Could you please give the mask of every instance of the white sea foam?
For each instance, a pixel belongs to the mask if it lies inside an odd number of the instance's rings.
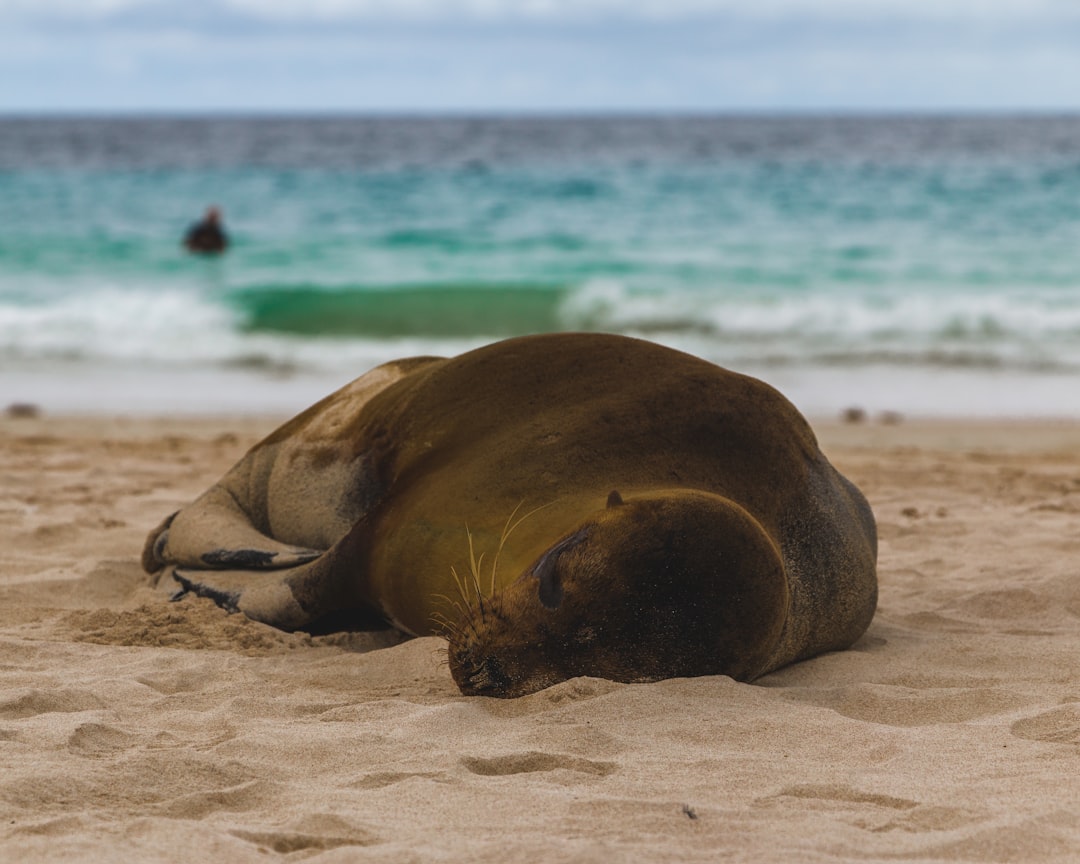
[[[679,341],[693,336],[696,343],[704,343],[710,356],[729,363],[814,364],[843,365],[876,362],[933,367],[968,366],[998,368],[1080,370],[1080,300],[1064,291],[1021,291],[981,294],[974,292],[936,295],[932,290],[827,294],[763,292],[759,294],[691,291],[662,295],[635,293],[611,279],[591,282],[569,297],[562,310],[567,325],[647,334]]]
[[[297,336],[246,332],[239,314],[207,294],[177,289],[138,292],[108,287],[71,294],[50,304],[0,304],[0,357],[6,365],[28,366],[66,361],[89,363],[138,364],[178,370],[193,367],[245,367],[273,372],[304,371],[315,373],[334,372],[398,355],[386,352],[404,350],[417,353],[454,352],[478,345],[484,338],[456,340],[402,339],[390,342],[339,338],[306,338]]]
[[[811,413],[831,413],[850,405],[920,414],[967,414],[1080,416],[1080,326],[1080,303],[1063,292],[934,295],[924,291],[893,295],[842,296],[682,292],[661,297],[631,290],[616,281],[595,281],[570,294],[560,312],[566,329],[600,329],[644,336],[769,380]],[[238,313],[210,292],[170,286],[154,292],[101,286],[42,303],[0,303],[0,406],[15,401],[44,402],[49,410],[206,411],[230,410],[288,412],[299,409],[371,367],[392,358],[421,354],[454,355],[500,336],[480,333],[468,338],[319,338],[246,331]]]

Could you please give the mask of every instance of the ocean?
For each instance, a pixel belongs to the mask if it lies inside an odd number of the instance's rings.
[[[1080,416],[1080,117],[1076,116],[202,117],[0,117],[0,406],[28,401],[51,413],[295,412],[381,361],[410,354],[454,354],[501,337],[556,330],[610,331],[646,337],[770,381],[810,416],[832,416],[850,407],[916,416]],[[232,246],[219,259],[190,256],[180,246],[183,233],[211,203],[221,206]]]

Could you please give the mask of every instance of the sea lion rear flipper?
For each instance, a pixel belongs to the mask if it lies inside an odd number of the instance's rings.
[[[284,544],[260,532],[229,492],[217,484],[191,505],[167,518],[148,535],[142,558],[144,569],[152,574],[167,565],[199,568],[242,568],[246,570],[279,570],[291,568],[317,559],[324,551]]]
[[[365,629],[375,625],[380,616],[362,601],[359,588],[364,567],[361,555],[368,533],[365,520],[361,520],[339,543],[313,560],[290,568],[270,570],[235,570],[170,567],[163,575],[165,584],[171,578],[178,589],[173,600],[189,593],[208,598],[230,612],[241,612],[251,618],[285,630],[304,629],[330,615],[346,615],[355,620],[356,625]]]

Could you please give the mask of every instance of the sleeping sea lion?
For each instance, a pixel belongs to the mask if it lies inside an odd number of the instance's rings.
[[[783,396],[764,383],[657,344],[615,335],[554,334],[505,340],[450,359],[414,358],[380,365],[288,422],[251,449],[216,485],[150,533],[142,556],[145,569],[176,587],[285,630],[382,621],[413,635],[439,634],[449,639],[450,673],[465,694],[519,696],[581,674],[628,682],[716,673],[748,682],[785,664],[851,645],[870,624],[877,598],[875,522],[865,498],[825,459],[807,422]]]

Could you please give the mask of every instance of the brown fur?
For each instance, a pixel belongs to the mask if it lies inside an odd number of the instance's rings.
[[[411,634],[443,633],[451,639],[451,669],[463,691],[515,696],[580,673],[631,681],[717,672],[748,680],[788,662],[851,644],[868,627],[876,601],[874,522],[866,501],[822,456],[807,422],[779,393],[761,382],[645,341],[605,335],[561,334],[508,340],[450,359],[421,358],[382,366],[297,417],[258,445],[210,491],[150,537],[144,558],[148,571],[171,565],[182,586],[281,627],[302,627],[341,611],[374,612]],[[542,603],[538,565],[552,590]]]

